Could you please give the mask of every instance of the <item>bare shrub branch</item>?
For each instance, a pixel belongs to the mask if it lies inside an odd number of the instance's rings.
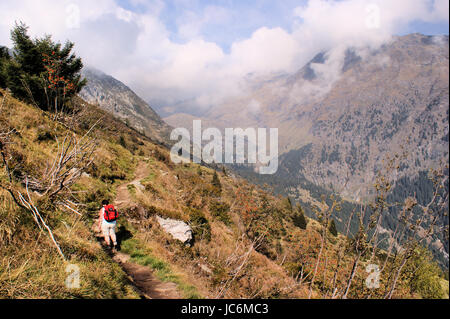
[[[237,244],[235,249],[233,253],[229,255],[225,262],[225,268],[231,268],[231,271],[229,271],[228,276],[229,278],[218,288],[214,298],[218,299],[223,298],[226,293],[229,289],[231,285],[238,277],[248,262],[250,258],[252,253],[260,246],[263,241],[266,234],[263,234],[258,237],[251,241],[251,242],[243,252],[241,245],[244,238],[244,236],[241,237],[241,242]]]

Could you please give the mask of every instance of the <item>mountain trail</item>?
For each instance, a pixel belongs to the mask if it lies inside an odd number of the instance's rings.
[[[130,193],[127,186],[131,185],[135,186],[137,192],[141,192],[143,190],[143,186],[139,181],[143,179],[148,176],[149,171],[146,162],[140,162],[136,168],[135,177],[133,181],[120,185],[117,189],[117,195],[114,204],[118,209],[122,209],[132,202],[132,197],[131,199]]]
[[[123,252],[112,253],[112,259],[120,265],[127,275],[129,280],[130,280],[143,298],[148,299],[177,299],[181,298],[180,294],[175,283],[167,282],[163,282],[156,278],[151,270],[147,267],[129,261],[131,257]]]
[[[99,240],[104,248],[108,250],[108,252],[113,260],[120,265],[127,275],[128,279],[135,287],[142,298],[147,299],[177,299],[182,298],[175,283],[167,282],[163,282],[155,277],[152,270],[148,267],[131,262],[131,256],[122,252],[113,252],[106,248],[103,238],[97,235],[98,240]],[[148,173],[148,168],[146,162],[140,162],[137,167],[134,180],[119,186],[117,189],[117,195],[114,204],[119,210],[124,208],[133,201],[128,190],[128,185],[135,185],[137,192],[142,191],[142,186],[139,181],[146,177]],[[119,233],[118,236],[118,240],[119,246],[121,239]]]

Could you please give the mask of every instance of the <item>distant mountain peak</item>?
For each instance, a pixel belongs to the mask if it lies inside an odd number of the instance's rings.
[[[103,109],[109,112],[123,121],[135,129],[158,142],[166,144],[170,133],[171,129],[149,105],[125,84],[100,70],[93,67],[85,67],[82,71],[82,76],[86,78],[88,82],[80,93],[81,97],[91,104],[97,104]]]

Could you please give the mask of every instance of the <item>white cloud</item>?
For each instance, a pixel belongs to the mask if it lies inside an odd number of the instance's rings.
[[[237,74],[244,75],[252,72],[267,73],[291,70],[292,65],[296,56],[300,49],[300,44],[287,32],[280,28],[271,29],[264,27],[254,32],[251,38],[242,41],[236,42],[232,45],[230,57],[231,69]]]
[[[293,34],[299,42],[306,43],[307,47],[319,47],[323,49],[328,49],[337,45],[344,44],[351,46],[369,46],[376,47],[388,39],[394,34],[404,29],[410,23],[415,21],[434,22],[448,21],[448,0],[374,0],[370,1],[364,0],[330,1],[321,0],[310,0],[305,6],[301,6],[295,9],[295,15],[300,19]]]
[[[318,52],[349,45],[358,47],[367,46],[376,47],[413,21],[418,20],[428,22],[448,21],[448,0],[374,0],[370,2],[363,0],[328,1],[322,0],[310,0],[306,5],[296,8],[291,32],[278,27],[260,27],[249,38],[235,40],[227,53],[217,44],[201,38],[202,30],[213,24],[225,26],[232,22],[230,9],[214,6],[207,6],[200,12],[184,12],[175,23],[179,29],[170,31],[159,16],[165,4],[160,0],[149,1],[130,0],[131,4],[145,7],[144,11],[132,12],[121,7],[113,0],[43,1],[23,0],[19,1],[1,1],[0,6],[0,44],[10,45],[9,32],[15,21],[21,20],[29,25],[32,35],[53,34],[55,39],[63,41],[69,39],[77,44],[75,49],[85,62],[113,75],[133,88],[145,99],[157,99],[170,104],[182,100],[192,100],[200,107],[207,107],[216,103],[222,98],[239,92],[242,88],[242,79],[249,73],[260,75],[269,73],[293,71],[302,66]],[[317,75],[332,83],[336,78],[342,58],[342,50],[330,52],[332,58],[326,66],[314,65]],[[79,28],[68,28],[67,19],[75,18],[66,10],[71,3],[79,7]],[[184,41],[178,43],[174,38]]]

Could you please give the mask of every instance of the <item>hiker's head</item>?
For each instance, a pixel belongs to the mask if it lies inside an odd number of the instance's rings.
[[[105,200],[102,201],[102,205],[104,206],[109,204],[109,201],[105,199]]]

